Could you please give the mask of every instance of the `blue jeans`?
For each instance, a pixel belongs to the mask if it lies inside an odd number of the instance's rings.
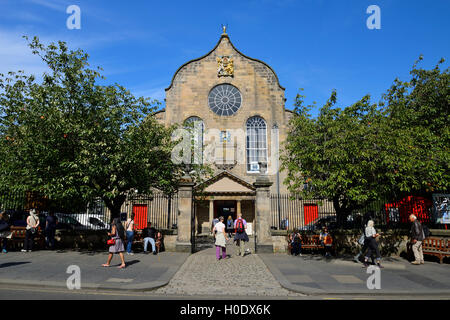
[[[127,249],[126,249],[128,253],[131,253],[133,239],[134,237],[134,232],[132,231],[128,231],[126,232],[127,242]]]
[[[145,237],[147,238],[144,238],[144,251],[147,252],[148,243],[151,243],[152,247],[152,252],[155,252],[156,250],[155,243],[155,239],[149,237]]]

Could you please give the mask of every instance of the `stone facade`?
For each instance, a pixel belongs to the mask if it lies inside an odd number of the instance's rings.
[[[220,215],[236,217],[238,213],[242,213],[244,219],[251,224],[252,231],[257,234],[260,247],[266,249],[273,246],[270,234],[270,193],[287,193],[286,187],[283,183],[285,176],[284,172],[278,173],[279,162],[277,150],[281,148],[286,136],[289,118],[292,112],[285,110],[285,90],[280,84],[277,76],[271,67],[261,61],[246,56],[235,48],[228,35],[224,32],[216,45],[210,52],[199,58],[187,62],[176,71],[169,86],[166,90],[165,109],[155,113],[155,117],[166,125],[182,124],[190,117],[200,118],[204,126],[204,137],[203,148],[207,149],[213,145],[212,151],[216,159],[211,165],[215,172],[215,177],[210,180],[205,187],[205,195],[196,202],[195,226],[197,234],[210,233],[212,219]],[[266,159],[261,159],[261,167],[267,165],[268,171],[249,169],[247,158],[247,121],[254,116],[264,119],[266,129]],[[208,97],[213,89],[220,84],[228,84],[238,89],[241,97],[241,103],[239,109],[231,115],[219,115],[210,108]],[[179,225],[188,223],[190,215],[181,208],[178,223],[178,243],[186,245],[189,237],[186,226]],[[227,157],[229,161],[231,153],[231,160],[225,165],[217,160]],[[221,142],[221,133],[228,137],[228,131],[231,137]],[[264,183],[259,183],[263,177]]]
[[[277,164],[272,157],[273,148],[272,137],[272,129],[274,125],[278,127],[279,136],[278,140],[280,145],[285,141],[288,119],[292,112],[285,110],[285,98],[284,89],[279,83],[277,76],[270,66],[261,61],[245,56],[234,47],[227,34],[223,34],[213,50],[200,58],[189,61],[180,67],[175,74],[170,85],[166,90],[166,109],[155,114],[158,119],[168,125],[182,123],[190,117],[198,117],[202,119],[206,130],[242,130],[245,134],[247,120],[255,115],[264,119],[267,125],[267,137],[269,178],[272,182],[271,192],[276,193],[278,184],[281,193],[287,193],[286,186],[282,183],[285,176],[281,171],[278,181],[275,168]],[[231,84],[239,90],[242,96],[242,104],[240,108],[235,114],[228,116],[220,116],[214,113],[208,106],[208,95],[212,88],[223,83]],[[236,152],[243,156],[243,163],[237,164],[229,171],[249,183],[254,183],[259,173],[247,171],[245,151],[245,136],[231,137],[239,148]],[[217,57],[230,56],[234,62],[234,75],[226,77],[218,75]],[[221,170],[214,167],[218,174]],[[205,149],[209,142],[205,140]]]

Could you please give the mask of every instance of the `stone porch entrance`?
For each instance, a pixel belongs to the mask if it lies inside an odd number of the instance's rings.
[[[202,195],[197,197],[195,201],[196,219],[196,235],[205,235],[210,233],[213,219],[222,215],[226,220],[230,214],[234,221],[239,213],[242,213],[243,218],[250,224],[250,235],[253,233],[255,220],[255,199],[256,195],[255,188],[248,183],[226,171],[225,171],[206,182],[202,187],[203,191]]]
[[[241,211],[248,224],[251,223],[251,233],[255,232],[254,240],[255,248],[258,252],[273,252],[273,241],[270,232],[270,187],[272,184],[264,174],[257,177],[256,182],[252,185],[226,171],[224,171],[219,174],[202,185],[195,187],[190,176],[184,175],[180,183],[179,194],[178,227],[175,246],[176,251],[188,251],[195,252],[195,237],[204,231],[208,234],[211,230],[211,225],[214,218],[214,209],[217,201],[227,201],[222,203],[232,203],[234,209],[234,201],[236,201],[236,215]],[[243,208],[246,203],[250,203],[248,211]],[[192,194],[196,194],[195,198]],[[221,203],[217,202],[217,206]]]

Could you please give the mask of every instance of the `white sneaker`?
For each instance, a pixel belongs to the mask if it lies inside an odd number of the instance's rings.
[[[27,250],[23,249],[22,248],[21,252],[27,252]]]

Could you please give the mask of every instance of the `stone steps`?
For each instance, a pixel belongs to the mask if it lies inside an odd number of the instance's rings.
[[[206,249],[215,247],[214,246],[214,238],[212,235],[208,234],[201,234],[196,236],[195,242],[196,246],[196,251],[206,250]],[[253,252],[254,252],[255,242],[254,236],[249,236],[249,241],[250,242],[246,243],[246,248],[248,248]],[[227,246],[230,246],[234,244],[233,240],[229,240],[227,243]]]

